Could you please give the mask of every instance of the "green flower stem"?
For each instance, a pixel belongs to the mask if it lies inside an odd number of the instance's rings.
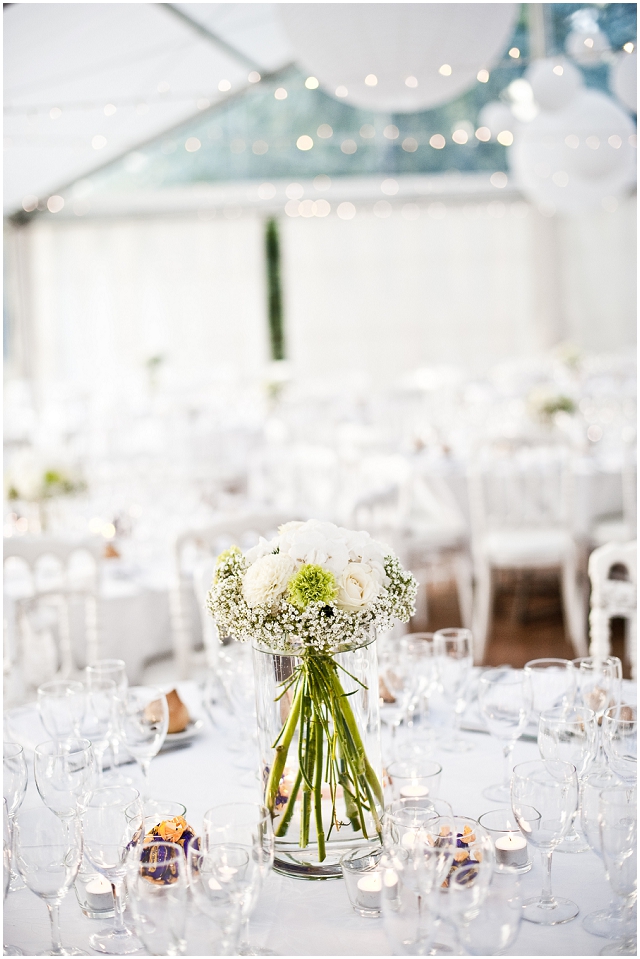
[[[303,772],[305,780],[303,787],[303,792],[302,815],[300,844],[301,848],[305,848],[309,843],[309,829],[310,821],[312,785],[315,763],[315,742],[314,729],[315,721],[313,718],[307,723],[306,734],[306,739],[304,760],[306,768]]]
[[[324,828],[323,830],[322,810],[321,806],[322,800],[323,748],[323,732],[322,725],[316,719],[315,724],[315,772],[314,797],[314,806],[316,830],[318,846],[318,857],[321,863],[326,857]]]
[[[274,832],[275,837],[283,837],[286,833],[295,809],[295,803],[299,792],[302,779],[302,774],[300,769],[298,769],[297,775],[282,816]]]
[[[265,802],[268,808],[273,812],[281,778],[283,774],[290,745],[295,731],[299,716],[304,688],[304,684],[300,683],[296,691],[290,712],[281,734],[280,741],[276,746],[276,752],[267,784],[265,795]]]

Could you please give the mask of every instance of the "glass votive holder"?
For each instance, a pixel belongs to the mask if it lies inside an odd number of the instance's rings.
[[[507,807],[486,812],[478,818],[478,822],[490,835],[495,847],[496,867],[507,866],[515,869],[519,873],[526,873],[532,868],[532,864],[527,843],[518,826],[514,815]]]
[[[448,822],[450,831],[453,829],[453,814],[451,806],[444,800],[424,798],[415,799],[403,798],[392,802],[385,807],[382,821],[383,831],[383,840],[385,847],[399,847],[412,852],[423,831],[433,820],[438,819]]]
[[[77,900],[84,915],[91,919],[106,919],[114,916],[114,899],[111,883],[104,877],[95,871],[84,858],[74,884]]]
[[[378,917],[381,911],[382,903],[383,879],[382,857],[384,851],[380,843],[372,843],[350,850],[341,857],[340,863],[347,890],[353,909],[360,915],[364,917]]]
[[[440,764],[432,760],[420,759],[421,760],[400,761],[392,763],[387,767],[387,775],[392,794],[393,800],[404,799],[419,799],[438,798],[442,768]]]

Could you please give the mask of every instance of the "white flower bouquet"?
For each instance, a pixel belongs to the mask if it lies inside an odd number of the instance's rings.
[[[342,825],[336,811],[336,797],[341,794],[352,827],[366,835],[366,819],[373,820],[379,832],[378,806],[383,804],[382,787],[367,757],[349,699],[341,680],[343,669],[334,654],[369,642],[374,629],[389,629],[397,619],[406,623],[413,613],[417,586],[414,577],[403,569],[394,554],[365,533],[346,530],[329,522],[287,522],[272,541],[262,541],[245,554],[235,547],[219,556],[208,605],[222,635],[253,642],[272,653],[295,654],[298,664],[281,684],[278,700],[290,707],[273,747],[275,753],[266,779],[265,802],[279,822],[274,824],[276,837],[285,835],[301,792],[300,848],[308,845],[310,819],[313,811],[320,862],[325,858],[325,826],[329,826],[326,836]],[[284,768],[296,733],[298,768],[293,787],[283,790]],[[324,783],[331,798],[331,824],[324,823],[321,802]]]

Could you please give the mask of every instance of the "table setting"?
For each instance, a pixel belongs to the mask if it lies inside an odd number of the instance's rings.
[[[7,712],[4,718],[4,954],[107,955],[635,955],[636,694],[616,657],[531,660],[524,669],[473,667],[473,635],[465,628],[399,635],[394,621],[409,620],[416,583],[395,558],[368,535],[313,521],[282,526],[275,538],[246,552],[234,547],[219,556],[208,602],[222,640],[218,665],[205,676],[170,687],[129,685],[123,661],[98,660],[76,681],[56,680],[39,686],[36,702]]]

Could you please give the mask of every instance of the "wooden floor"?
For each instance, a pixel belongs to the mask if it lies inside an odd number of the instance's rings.
[[[485,665],[509,664],[519,669],[530,659],[547,657],[574,658],[576,654],[565,636],[558,578],[555,574],[530,574],[504,573],[496,585],[492,624],[485,657]],[[411,624],[411,630],[430,630],[461,625],[455,586],[452,582],[432,583],[428,588],[428,623],[414,619]],[[629,676],[628,665],[624,659],[624,622],[615,619],[612,623],[612,652],[623,659],[625,677]]]

